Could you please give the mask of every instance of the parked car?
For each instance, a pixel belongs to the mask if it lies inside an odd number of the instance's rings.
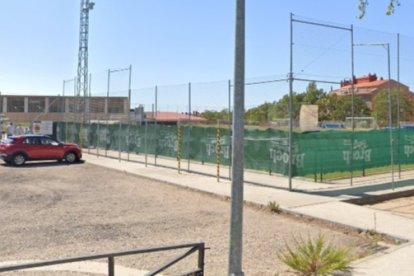
[[[68,163],[73,163],[79,161],[82,157],[82,150],[77,144],[69,144],[63,143],[46,135],[23,135],[21,136],[12,136],[0,142],[0,159],[2,159],[8,164],[19,166],[23,165],[26,161],[37,160],[53,160],[64,161]]]

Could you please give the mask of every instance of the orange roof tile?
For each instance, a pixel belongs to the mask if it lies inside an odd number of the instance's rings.
[[[387,83],[389,81],[387,80],[375,80],[377,81],[366,82],[354,84],[354,88],[371,88],[369,87],[375,88],[379,87]],[[353,86],[351,85],[348,85],[341,87],[341,89],[351,88]]]

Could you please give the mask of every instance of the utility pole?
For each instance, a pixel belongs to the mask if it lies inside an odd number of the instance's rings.
[[[229,275],[234,276],[243,276],[242,265],[243,208],[244,160],[244,96],[245,74],[245,0],[236,0],[236,19],[235,56],[234,79],[234,94],[233,117],[232,157],[232,171],[231,178],[232,182],[231,195],[231,215],[230,232]]]
[[[89,25],[89,11],[93,9],[95,3],[88,0],[81,0],[80,11],[80,22],[79,45],[78,57],[77,80],[77,107],[75,111],[79,113],[83,110],[83,117],[82,122],[86,121],[89,108],[87,105],[86,99],[88,96],[88,47]],[[82,110],[79,107],[83,106]],[[83,98],[81,101],[81,97]],[[83,105],[80,104],[83,103]]]

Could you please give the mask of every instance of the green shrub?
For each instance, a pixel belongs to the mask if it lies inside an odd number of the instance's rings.
[[[278,203],[275,202],[277,201],[269,201],[267,205],[267,206],[270,210],[271,212],[280,213],[281,211],[280,207]]]
[[[331,241],[327,242],[323,235],[319,234],[318,238],[312,239],[309,236],[306,241],[301,237],[298,241],[295,237],[294,242],[294,249],[286,243],[285,250],[278,254],[279,259],[291,268],[303,275],[309,276],[314,275],[327,275],[337,270],[343,270],[347,268],[351,261],[349,250],[344,248],[336,248]]]

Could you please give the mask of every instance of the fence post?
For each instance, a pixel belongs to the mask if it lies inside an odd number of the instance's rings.
[[[89,80],[88,93],[88,103],[86,106],[86,99],[85,102],[85,109],[87,108],[88,119],[87,117],[88,125],[87,133],[88,141],[88,154],[90,154],[91,140],[91,119],[90,113],[91,111],[91,94],[92,76],[93,75],[89,74]]]
[[[149,119],[145,118],[145,125],[144,136],[145,158],[145,165],[147,168],[148,164],[148,156],[147,139],[147,134],[148,124],[148,120]]]
[[[114,257],[110,256],[109,258],[108,256],[108,276],[113,276],[115,275],[114,270]]]
[[[220,173],[221,153],[221,145],[220,138],[221,140],[220,126],[220,122],[218,119],[218,122],[216,134],[216,157],[217,175],[217,182],[221,181],[220,180]]]
[[[229,152],[230,152],[229,157],[229,167],[228,165],[229,171],[229,178],[231,181],[232,177],[231,175],[232,163],[232,154],[231,156],[232,148],[232,129],[231,106],[231,91],[232,87],[231,80],[229,80],[228,83],[228,134]]]
[[[106,110],[105,108],[106,116],[106,126],[108,132],[109,130],[109,104],[110,86],[110,77],[111,71],[112,70],[108,69],[107,74],[107,88],[106,105]],[[105,144],[105,157],[107,157],[107,150],[108,141],[106,140],[108,135],[106,135]]]
[[[177,122],[177,137],[176,142],[177,140],[177,160],[178,172],[180,175],[181,171],[181,164],[182,140],[182,133],[181,126],[179,122]]]
[[[187,133],[187,170],[189,173],[190,169],[190,160],[191,154],[190,156],[191,147],[190,143],[191,135],[191,114],[192,110],[191,105],[191,81],[188,85],[188,91],[189,109],[188,115],[189,117],[189,123]]]
[[[159,87],[155,86],[155,102],[154,119],[154,134],[155,142],[154,159],[154,164],[156,167],[157,163],[157,157],[158,143],[158,139],[157,134],[158,136],[157,127],[157,120],[158,96],[158,88]]]
[[[204,264],[205,248],[205,244],[203,243],[199,246],[198,263],[198,267],[201,271],[202,274],[200,275],[204,275]]]
[[[96,139],[98,141],[96,141],[97,157],[99,157],[99,148],[100,132],[100,127],[99,129],[100,124],[100,120],[98,120],[97,123]]]
[[[132,69],[132,64],[130,64],[129,71],[129,76],[128,95],[128,122],[127,147],[127,158],[128,162],[130,158],[129,156],[130,152],[130,146],[129,148],[130,142],[130,135],[131,113],[130,115],[131,107],[131,87]]]
[[[118,150],[119,152],[118,157],[120,163],[121,161],[121,140],[122,134],[121,136],[122,128],[122,124],[120,119],[119,124],[119,131],[118,140],[119,138],[118,145]]]

